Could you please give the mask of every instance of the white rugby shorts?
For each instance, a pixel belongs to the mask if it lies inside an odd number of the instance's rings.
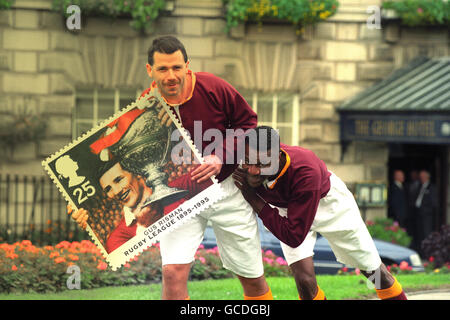
[[[285,258],[289,265],[297,261],[313,256],[317,233],[319,233],[326,238],[338,261],[350,267],[358,268],[364,271],[373,271],[379,268],[381,264],[381,260],[372,238],[360,214],[360,212],[354,197],[340,178],[333,174],[330,177],[331,186],[328,194],[320,200],[316,215],[310,230],[305,239],[300,246],[293,248],[280,241]],[[286,209],[278,208],[280,215],[286,216]]]
[[[215,232],[220,257],[225,268],[240,276],[248,278],[258,278],[264,274],[260,240],[256,215],[253,213],[253,209],[243,197],[239,189],[235,185],[231,175],[220,183],[226,196],[172,232],[161,238],[160,246],[162,265],[173,264],[187,264],[194,261],[195,254],[203,239],[205,229],[208,221],[210,221]]]

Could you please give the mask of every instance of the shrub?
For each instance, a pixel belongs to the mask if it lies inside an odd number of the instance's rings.
[[[100,0],[53,0],[52,6],[54,11],[58,11],[63,15],[67,17],[68,16],[67,9],[70,5],[79,5],[82,15],[87,16],[96,16],[113,18],[114,19],[122,16],[131,18],[130,26],[137,30],[151,30],[153,23],[160,15],[163,10],[165,10],[166,4],[165,0]]]
[[[192,280],[217,279],[228,278],[234,276],[231,272],[223,268],[219,255],[218,248],[206,249],[201,244],[196,253],[194,262],[191,269],[191,274],[190,276]]]
[[[450,24],[450,2],[446,0],[407,0],[399,1],[387,0],[389,1],[384,1],[382,7],[385,9],[389,9],[394,10],[404,24],[410,26],[442,25]]]
[[[399,264],[394,264],[386,266],[388,271],[392,273],[393,274],[411,274],[415,272],[413,271],[412,270],[412,266],[409,265],[407,261],[403,261],[398,265]],[[357,268],[356,269],[347,267],[344,267],[339,270],[338,271],[338,275],[360,275],[361,271]]]
[[[450,225],[443,225],[438,233],[437,231],[433,232],[424,239],[421,244],[421,248],[423,252],[425,258],[432,262],[435,268],[439,268],[445,264],[450,262]]]
[[[432,256],[428,258],[428,261],[424,262],[423,265],[425,269],[425,272],[430,273],[434,273],[438,274],[439,273],[443,273],[445,274],[450,273],[450,262],[447,262],[443,265],[438,266],[435,262],[435,258]]]
[[[223,268],[220,258],[218,248],[216,247],[212,249],[205,249],[201,245],[197,252],[191,273],[191,279],[199,280],[208,279],[213,279],[228,278],[233,276],[233,273]],[[277,256],[270,250],[266,251],[262,250],[263,263],[265,276],[281,277],[290,275],[291,273],[286,261],[282,258]]]
[[[91,241],[72,242],[64,241],[54,246],[35,247],[28,239],[12,244],[0,244],[0,292],[57,292],[67,289],[67,280],[70,274],[66,273],[68,267],[75,264],[80,268],[82,289],[87,289],[111,285],[127,285],[143,283],[160,279],[160,267],[161,263],[158,247],[153,247],[142,254],[140,258],[126,264],[119,270],[115,272],[107,269],[107,265],[97,247]]]
[[[264,270],[265,276],[281,277],[290,275],[291,273],[286,261],[282,258],[275,255],[271,250],[266,250],[268,251],[263,252],[263,260]]]
[[[399,226],[398,222],[392,220],[388,218],[379,218],[374,221],[367,221],[366,223],[368,230],[372,237],[389,242],[407,247],[410,245],[412,239],[407,233],[405,229]]]
[[[0,148],[9,150],[11,156],[16,147],[22,144],[32,142],[37,143],[45,138],[48,121],[43,115],[35,115],[26,108],[19,107],[16,111],[10,114],[9,120],[2,119],[0,122]]]
[[[414,273],[411,266],[409,266],[408,262],[404,261],[402,261],[399,265],[395,264],[394,264],[387,266],[387,269],[390,273],[395,274],[410,274]]]
[[[86,240],[71,242],[63,241],[54,246],[35,247],[28,239],[12,244],[0,243],[0,292],[12,293],[17,292],[58,292],[67,289],[67,281],[70,276],[67,272],[69,266],[74,265],[80,267],[81,283],[81,289],[87,289],[108,286],[118,286],[148,283],[161,280],[161,260],[158,244],[143,252],[140,256],[125,264],[117,271],[110,270],[99,250],[91,241]],[[191,280],[216,279],[233,277],[232,273],[222,267],[217,247],[212,249],[204,249],[201,245],[196,254],[191,273]],[[281,258],[275,256],[271,251],[267,251],[263,254],[265,273],[269,276],[284,276],[289,274],[289,269],[286,262]]]
[[[319,0],[317,1],[307,0],[223,0],[226,10],[227,31],[241,23],[248,21],[253,21],[261,25],[265,19],[275,19],[289,22],[296,26],[297,30],[301,32],[303,26],[309,24],[313,24],[328,18],[336,13],[339,3],[335,0]]]
[[[16,0],[0,0],[0,10],[5,10],[10,8],[14,2]]]

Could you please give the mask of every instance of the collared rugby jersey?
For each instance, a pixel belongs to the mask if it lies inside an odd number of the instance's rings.
[[[204,133],[209,129],[217,129],[222,133],[223,140],[217,144],[221,146],[223,154],[223,163],[221,171],[216,177],[219,182],[230,176],[237,166],[238,160],[236,157],[237,149],[236,138],[226,139],[226,129],[241,129],[244,131],[256,127],[257,123],[257,116],[239,92],[224,80],[212,74],[204,72],[189,73],[192,75],[193,86],[193,90],[190,97],[183,103],[173,107],[176,116],[180,121],[182,125],[189,133],[194,143],[199,142],[196,147],[204,151],[213,142],[205,138]],[[197,137],[198,133],[194,131],[194,121],[201,121],[201,133],[202,137]],[[143,95],[156,88],[155,83],[152,83],[151,87],[144,91]]]
[[[284,153],[286,158],[286,163],[284,167],[277,178],[266,186],[261,186],[256,189],[257,193],[267,202],[259,214],[264,224],[279,240],[292,247],[297,247],[302,243],[310,229],[317,211],[320,199],[326,196],[330,188],[330,178],[331,173],[327,170],[325,163],[321,160],[311,151],[301,147],[281,144],[281,149]],[[283,217],[278,214],[278,209],[271,207],[268,203],[279,208],[287,208],[287,217]]]

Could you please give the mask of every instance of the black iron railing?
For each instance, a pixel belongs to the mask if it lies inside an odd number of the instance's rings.
[[[55,244],[64,240],[71,241],[84,239],[88,239],[87,233],[81,230],[67,213],[66,207],[67,203],[61,194],[51,180],[44,176],[24,176],[5,174],[0,174],[0,242],[13,243],[25,239],[30,240],[35,244],[43,245],[48,244]]]

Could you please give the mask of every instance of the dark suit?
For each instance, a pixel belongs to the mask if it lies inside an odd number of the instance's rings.
[[[389,207],[388,211],[389,211],[388,215],[398,222],[402,227],[406,227],[407,209],[408,204],[407,201],[407,193],[404,187],[399,187],[396,183],[392,183],[389,192]]]
[[[416,242],[417,236],[417,223],[415,215],[416,208],[415,207],[415,202],[417,198],[421,186],[420,181],[417,180],[410,182],[406,185],[408,204],[408,210],[406,222],[406,229],[408,233],[413,239],[411,244],[411,248],[418,249],[418,246]]]
[[[419,207],[417,201],[415,204],[415,213],[416,227],[417,243],[420,249],[421,242],[432,232],[433,228],[433,219],[435,215],[438,208],[437,193],[435,187],[429,183],[424,190],[422,200]],[[423,184],[419,189],[417,194],[416,201],[420,196]]]

